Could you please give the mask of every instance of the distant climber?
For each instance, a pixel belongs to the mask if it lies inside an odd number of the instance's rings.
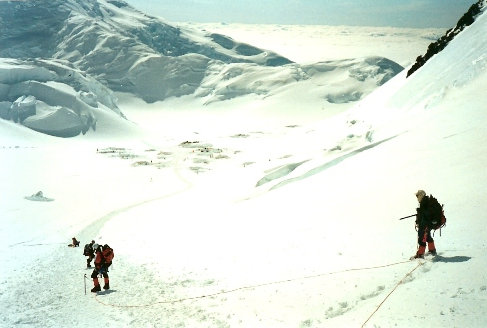
[[[91,262],[95,256],[94,251],[95,251],[94,244],[95,246],[95,242],[93,239],[90,243],[85,245],[84,248],[83,255],[88,256],[87,263],[87,268],[91,268]]]
[[[80,242],[74,237],[72,237],[72,243],[67,245],[69,246],[67,247],[79,247]]]
[[[96,253],[95,262],[94,260],[95,268],[91,276],[94,282],[94,286],[91,290],[91,292],[96,292],[101,291],[100,282],[99,284],[98,275],[101,274],[104,279],[104,284],[103,289],[107,290],[110,289],[108,272],[108,268],[111,266],[114,255],[112,248],[106,244],[102,246],[96,245],[95,249]]]

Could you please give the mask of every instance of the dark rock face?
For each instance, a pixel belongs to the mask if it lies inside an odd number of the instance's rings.
[[[417,57],[416,61],[408,71],[406,76],[408,77],[425,64],[429,59],[443,50],[449,43],[452,40],[466,27],[472,24],[475,20],[478,15],[482,10],[484,0],[479,0],[476,4],[472,5],[469,9],[460,19],[457,24],[455,28],[450,29],[439,39],[437,41],[430,44],[425,55]]]

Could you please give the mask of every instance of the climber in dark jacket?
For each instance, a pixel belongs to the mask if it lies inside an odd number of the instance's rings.
[[[428,253],[432,255],[437,255],[435,244],[431,234],[432,227],[428,226],[432,219],[433,214],[430,205],[430,198],[426,194],[425,190],[419,190],[416,192],[416,196],[419,203],[419,207],[417,208],[416,221],[416,226],[418,234],[418,249],[416,253],[412,258],[424,258],[425,250],[428,245]]]

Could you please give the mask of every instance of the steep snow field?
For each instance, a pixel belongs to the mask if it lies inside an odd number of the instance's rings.
[[[487,64],[486,17],[484,13],[443,50],[407,80],[405,70],[353,106],[345,103],[327,112],[321,94],[312,89],[312,84],[291,85],[288,90],[259,97],[253,94],[203,106],[200,98],[185,96],[148,104],[127,94],[118,93],[119,107],[129,120],[122,124],[115,111],[98,110],[97,132],[66,139],[43,135],[12,121],[0,120],[0,157],[2,161],[0,211],[3,223],[0,227],[0,327],[286,327],[487,327],[486,227],[484,223],[487,149],[486,110]],[[419,188],[435,195],[445,206],[448,225],[434,236],[439,254],[435,259],[408,261],[416,250],[415,219],[397,220],[414,213],[417,203],[414,194]],[[92,240],[112,246],[116,255],[110,273],[110,290],[92,295],[91,270],[86,269],[82,249],[66,247],[74,235],[84,244]],[[296,44],[302,52],[313,52],[311,45],[302,34]],[[290,40],[287,33],[296,34],[291,26],[282,30],[282,39]],[[340,60],[355,57],[344,51]],[[250,75],[239,84],[253,83]],[[44,198],[34,197],[41,190]]]

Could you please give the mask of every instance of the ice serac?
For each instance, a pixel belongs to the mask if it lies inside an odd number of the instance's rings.
[[[110,109],[117,115],[124,117],[116,105],[116,100],[110,90],[94,79],[71,67],[52,60],[28,59],[23,60],[19,59],[0,58],[0,118],[17,122],[34,130],[47,134],[60,137],[70,137],[87,132],[90,128],[95,131],[96,123],[95,111],[102,109]]]

